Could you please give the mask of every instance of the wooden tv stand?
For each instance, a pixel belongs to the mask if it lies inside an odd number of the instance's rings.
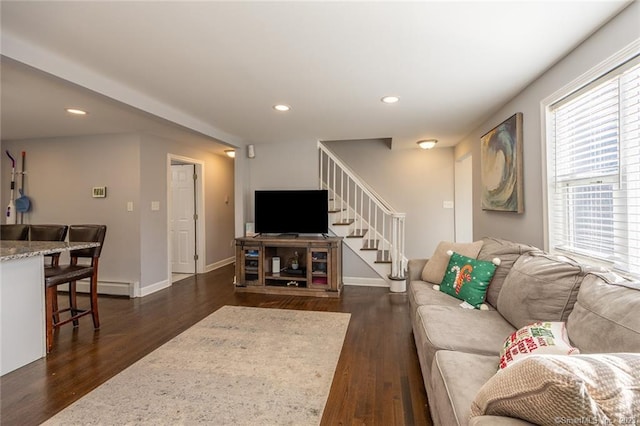
[[[342,279],[342,237],[335,237],[282,235],[284,236],[264,236],[236,238],[235,291],[240,292],[248,292],[272,294],[301,295],[323,297],[340,297],[343,284]],[[280,271],[273,271],[273,258],[280,258]],[[293,259],[298,259],[298,267],[293,266]]]

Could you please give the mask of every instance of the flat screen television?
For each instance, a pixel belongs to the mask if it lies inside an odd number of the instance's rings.
[[[255,232],[263,234],[328,234],[328,190],[256,190],[254,203],[255,209]]]

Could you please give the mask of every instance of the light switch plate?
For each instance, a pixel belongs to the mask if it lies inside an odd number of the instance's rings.
[[[160,202],[158,201],[152,201],[151,204],[151,210],[154,211],[159,211],[160,209]]]
[[[454,207],[454,202],[452,201],[443,201],[443,208],[448,209],[453,209]]]

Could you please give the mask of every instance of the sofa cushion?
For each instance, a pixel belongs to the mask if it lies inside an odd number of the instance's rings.
[[[497,307],[497,300],[504,281],[508,273],[515,262],[522,254],[533,251],[542,251],[536,247],[525,244],[513,242],[497,238],[489,237],[482,238],[483,244],[478,254],[477,259],[487,261],[492,261],[497,256],[501,261],[495,272],[487,292],[486,302],[494,307]]]
[[[466,309],[460,307],[430,305],[417,308],[417,322],[421,325],[424,335],[423,351],[426,365],[431,367],[436,351],[445,350],[491,355],[496,356],[496,363],[493,367],[495,372],[498,367],[497,358],[505,338],[511,334],[515,329],[501,317],[497,311],[485,311]]]
[[[465,301],[472,306],[479,309],[485,300],[487,289],[495,271],[496,267],[495,263],[475,259],[453,252],[451,255],[444,277],[439,287],[441,291],[455,298]]]
[[[409,290],[408,290],[410,299],[415,306],[430,305],[435,305],[457,307],[461,302],[459,300],[433,288],[433,284],[422,281],[412,281],[409,285]]]
[[[446,252],[450,250],[472,258],[476,258],[484,242],[478,241],[471,243],[456,243],[444,241],[441,241],[438,245],[436,249],[424,268],[421,276],[422,280],[436,284],[441,283],[445,273],[449,260],[449,256]]]
[[[520,328],[531,323],[541,321],[549,321],[566,322],[576,301],[580,285],[586,273],[586,269],[577,263],[565,257],[546,254],[542,252],[530,252],[524,254],[517,259],[505,279],[497,301],[497,309],[514,327]]]
[[[480,389],[495,373],[498,360],[496,356],[491,356],[450,351],[438,351],[434,359],[431,373],[432,389],[432,394],[429,401],[438,418],[434,418],[434,424],[451,425],[467,425],[471,414],[471,404]]]
[[[557,424],[559,419],[589,419],[589,424],[622,424],[624,418],[631,422],[637,420],[640,413],[640,354],[607,354],[567,356],[559,355],[533,355],[499,372],[485,383],[479,391],[472,404],[471,411],[472,416],[488,414],[520,418],[538,424]]]
[[[458,307],[460,300],[454,298],[437,290],[434,290],[432,284],[419,280],[420,281],[410,281],[407,292],[409,297],[410,308],[410,317],[412,324],[416,323],[414,329],[418,331],[418,334],[423,334],[421,321],[418,319],[417,308],[424,305],[434,305]],[[417,337],[416,331],[413,335]]]
[[[422,272],[428,260],[429,259],[409,259],[407,263],[407,282],[415,281],[417,280],[421,280]]]
[[[640,284],[629,281],[611,272],[594,272],[588,274],[583,281],[578,296],[577,302],[567,321],[567,329],[569,337],[574,344],[579,347],[582,353],[615,352],[640,352]]]
[[[511,334],[505,341],[502,349],[500,353],[500,370],[514,364],[514,363],[534,354],[558,354],[569,355],[581,353],[578,349],[572,346],[569,341],[566,330],[565,323],[559,322],[538,322],[524,327]]]

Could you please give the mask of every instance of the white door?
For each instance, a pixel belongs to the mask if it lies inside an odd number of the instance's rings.
[[[194,177],[195,169],[194,165],[171,165],[172,176],[171,183],[172,193],[171,228],[170,230],[171,234],[172,272],[177,273],[195,273],[195,206],[195,200]]]
[[[468,155],[462,159],[455,162],[454,170],[455,176],[455,208],[454,212],[455,216],[455,242],[473,242],[473,193],[472,156]]]

